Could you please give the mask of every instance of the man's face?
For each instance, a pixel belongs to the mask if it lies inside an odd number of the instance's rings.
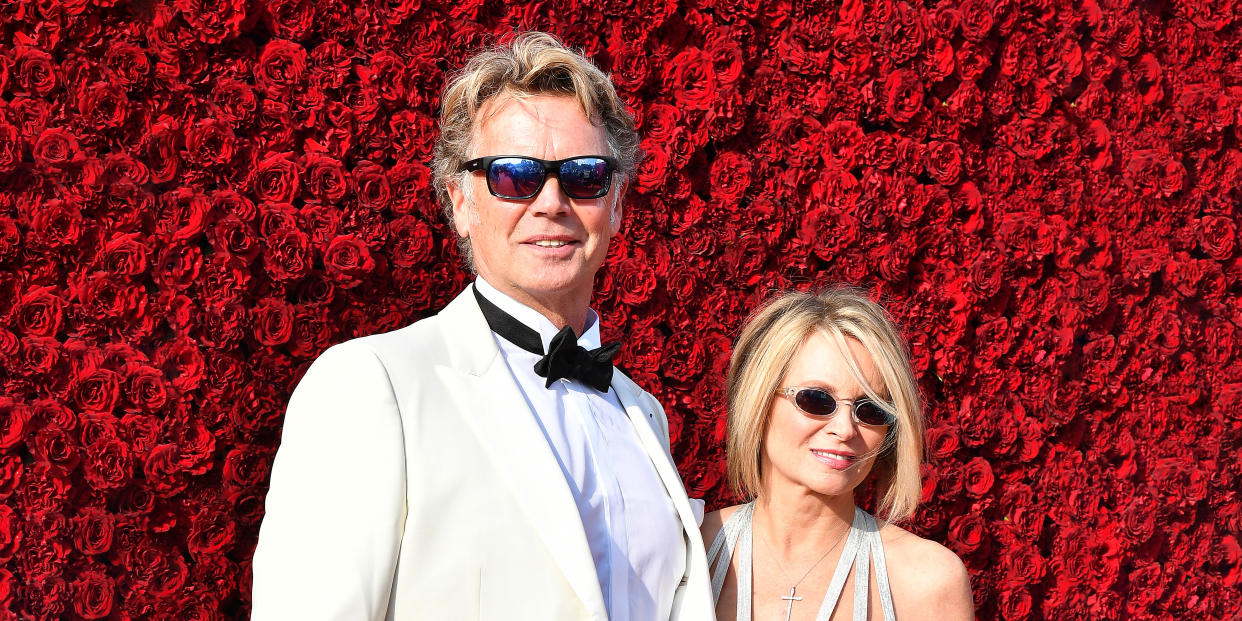
[[[485,172],[473,172],[465,179],[465,187],[448,186],[458,233],[469,238],[478,274],[504,293],[537,309],[569,300],[589,300],[595,274],[605,259],[609,240],[619,229],[621,219],[619,195],[623,190],[615,174],[609,194],[597,199],[571,199],[562,192],[557,177],[549,174],[539,194],[527,200],[500,199],[488,191]],[[504,96],[483,106],[471,156],[521,155],[550,160],[586,155],[609,155],[604,128],[592,125],[573,98],[558,96],[537,96],[520,99]]]

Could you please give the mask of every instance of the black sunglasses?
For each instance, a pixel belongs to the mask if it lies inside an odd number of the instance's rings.
[[[894,413],[867,397],[853,400],[836,398],[825,389],[812,387],[788,387],[779,389],[775,393],[788,397],[801,412],[814,418],[827,419],[833,416],[841,403],[850,404],[851,417],[854,422],[870,426],[887,426],[895,423],[897,419]]]
[[[616,167],[616,159],[605,156],[581,156],[551,161],[525,156],[501,155],[473,159],[462,164],[460,171],[472,171],[484,170],[487,174],[487,185],[491,195],[510,200],[523,200],[532,198],[540,192],[549,174],[556,174],[561,189],[568,197],[576,199],[593,199],[603,197],[609,190],[613,173]]]

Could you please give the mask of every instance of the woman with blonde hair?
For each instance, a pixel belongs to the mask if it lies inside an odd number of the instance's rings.
[[[868,609],[883,611],[883,619],[973,619],[973,604],[967,572],[957,556],[939,544],[914,535],[894,524],[913,515],[919,500],[923,426],[920,403],[905,344],[887,313],[858,289],[836,288],[816,294],[788,293],[759,308],[744,327],[732,355],[727,379],[728,419],[728,478],[734,489],[753,501],[708,514],[702,526],[712,572],[717,617],[721,620],[778,619],[792,620],[868,619]],[[854,491],[874,472],[878,519],[855,505]]]

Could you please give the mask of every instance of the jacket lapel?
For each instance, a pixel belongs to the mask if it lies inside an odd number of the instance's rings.
[[[596,570],[577,507],[558,462],[505,362],[471,292],[468,288],[440,313],[446,340],[450,343],[451,366],[440,370],[447,389],[460,406],[461,413],[488,452],[504,485],[508,487],[561,568],[566,580],[583,601],[593,618],[606,619],[606,612]]]

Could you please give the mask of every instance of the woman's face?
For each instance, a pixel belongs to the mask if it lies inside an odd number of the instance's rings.
[[[820,495],[837,496],[850,493],[867,477],[875,457],[867,457],[882,446],[888,428],[863,425],[853,422],[849,409],[853,406],[838,402],[836,412],[826,420],[809,416],[799,410],[790,398],[778,395],[772,403],[761,455],[764,491],[769,494],[781,486],[801,487]],[[816,331],[811,334],[799,349],[778,388],[797,386],[822,388],[838,399],[857,399],[866,396],[866,392],[850,370],[844,353],[826,334]],[[847,337],[845,341],[868,386],[881,397],[887,397],[881,376],[871,356],[858,341]]]

